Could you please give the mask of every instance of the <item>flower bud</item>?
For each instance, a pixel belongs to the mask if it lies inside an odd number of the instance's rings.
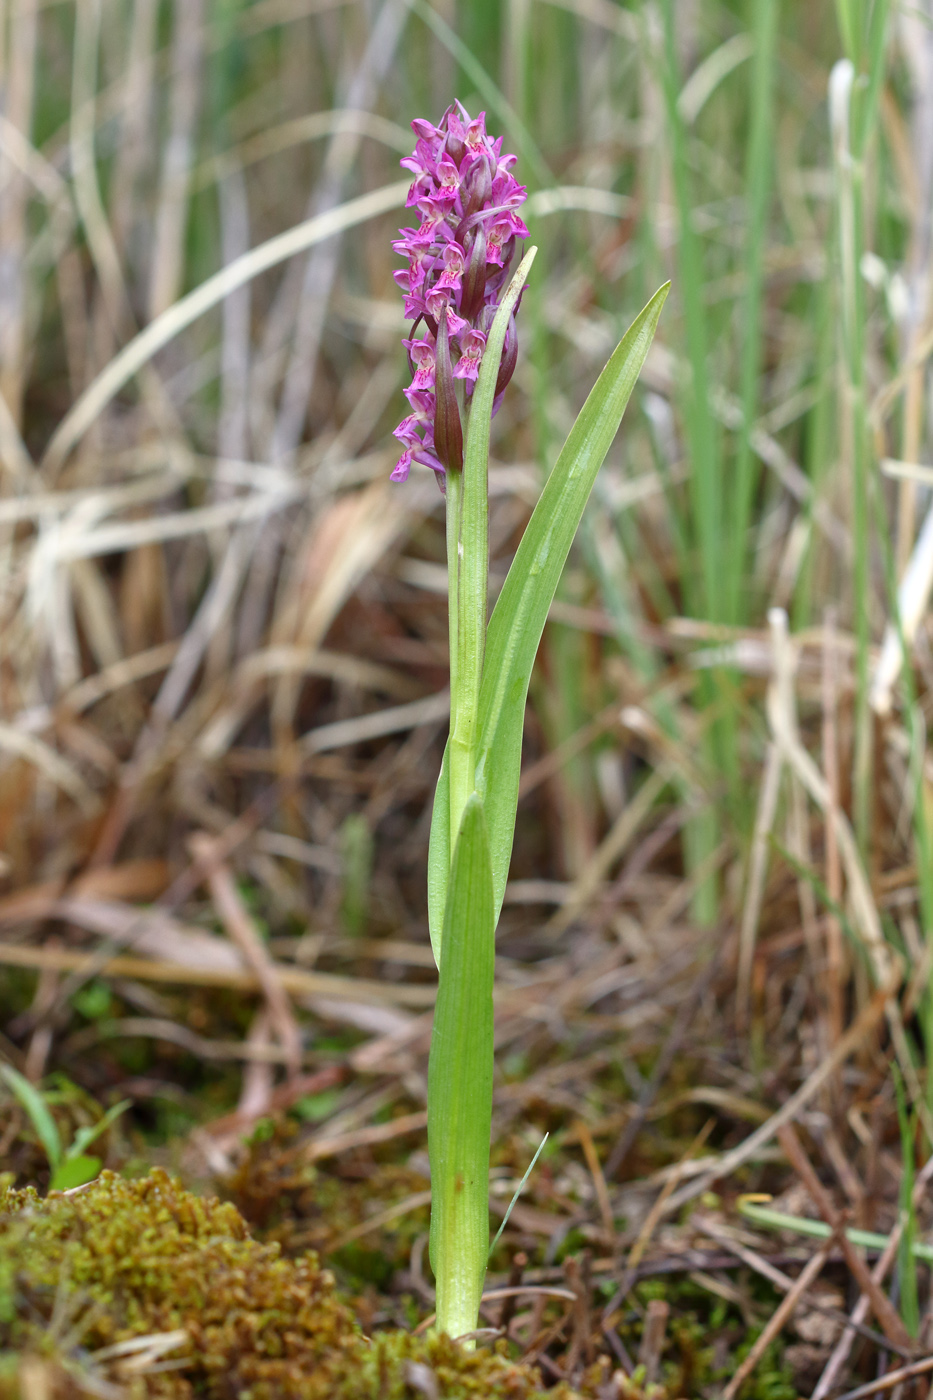
[[[435,381],[436,403],[434,426],[434,445],[437,456],[447,470],[463,471],[463,431],[455,388],[450,352],[446,307],[438,319],[437,341],[435,349]]]
[[[472,239],[472,246],[462,280],[461,297],[461,313],[467,321],[474,321],[483,307],[486,282],[486,243],[485,232],[481,223],[476,226]]]
[[[470,170],[467,183],[467,197],[464,202],[464,216],[468,217],[483,208],[489,201],[492,189],[492,179],[487,158],[483,155],[476,160]]]

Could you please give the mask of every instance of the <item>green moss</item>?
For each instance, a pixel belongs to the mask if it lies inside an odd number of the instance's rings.
[[[11,1400],[26,1390],[22,1367],[46,1365],[49,1394],[77,1394],[83,1380],[104,1379],[121,1385],[128,1399],[190,1400],[193,1396],[266,1400],[406,1400],[423,1392],[428,1370],[439,1395],[454,1400],[532,1400],[541,1394],[536,1373],[483,1350],[468,1354],[445,1337],[414,1338],[409,1333],[387,1333],[367,1340],[335,1291],[332,1276],[309,1254],[297,1260],[283,1258],[277,1245],[256,1242],[234,1205],[192,1195],[159,1169],[132,1183],[108,1173],[72,1196],[54,1193],[44,1200],[33,1190],[0,1188],[0,1397]],[[162,1361],[183,1359],[178,1369],[151,1368],[135,1374],[119,1358],[95,1362],[93,1352],[130,1339],[184,1328],[188,1341]],[[567,1389],[550,1395],[573,1400]]]
[[[427,1206],[408,1210],[349,1244],[341,1242],[344,1235],[366,1224],[373,1215],[402,1204],[429,1185],[423,1173],[393,1162],[369,1162],[361,1175],[336,1162],[308,1163],[303,1152],[304,1132],[295,1118],[264,1120],[262,1132],[255,1132],[235,1172],[223,1182],[224,1193],[232,1199],[254,1233],[265,1241],[276,1240],[286,1255],[312,1248],[334,1270],[342,1289],[355,1292],[370,1284],[384,1284],[394,1270],[407,1266],[413,1240],[429,1226]]]

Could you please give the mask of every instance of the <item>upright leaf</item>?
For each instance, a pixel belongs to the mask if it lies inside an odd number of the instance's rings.
[[[569,550],[597,475],[612,442],[650,346],[670,284],[665,284],[652,298],[620,342],[582,408],[542,492],[523,537],[489,623],[480,700],[475,788],[483,800],[489,839],[495,918],[501,907],[509,867],[517,806],[524,712],[530,676],[547,615]],[[429,854],[428,899],[432,944],[439,946],[446,905],[450,842],[448,757],[446,751],[435,798]]]
[[[55,1170],[50,1181],[50,1190],[66,1191],[86,1184],[95,1179],[101,1170],[102,1158],[81,1154],[66,1157]]]
[[[34,1085],[14,1068],[8,1065],[0,1065],[0,1075],[5,1081],[29,1117],[45,1151],[50,1167],[54,1173],[62,1159],[62,1144],[56,1123],[43,1095]]]
[[[474,788],[475,748],[486,624],[488,581],[488,507],[487,474],[492,412],[505,362],[503,353],[511,321],[513,344],[517,344],[514,323],[515,308],[538,249],[530,247],[511,281],[490,328],[470,412],[463,473],[447,473],[447,534],[450,628],[451,711],[450,739],[445,750],[442,781],[437,790],[435,801],[443,800],[447,810],[440,815],[435,808],[428,862],[429,908],[437,908],[437,919],[430,919],[431,942],[436,963],[440,966],[442,925],[450,865],[450,826],[459,822],[463,807]],[[450,780],[450,749],[456,753],[453,803]],[[434,839],[436,826],[446,833],[442,845]]]
[[[489,1245],[488,1182],[493,1073],[493,1001],[495,918],[488,841],[482,803],[474,793],[466,804],[451,870],[443,931],[441,965],[428,1072],[428,1137],[432,1190],[430,1253],[436,1280],[438,1328],[458,1337],[476,1326]]]
[[[475,787],[474,773],[487,614],[488,582],[488,464],[491,421],[508,328],[537,251],[533,246],[526,253],[496,311],[488,337],[471,403],[463,467],[458,566],[458,608],[456,682],[452,681],[452,719],[449,742],[451,767],[450,824],[458,830],[465,803]]]

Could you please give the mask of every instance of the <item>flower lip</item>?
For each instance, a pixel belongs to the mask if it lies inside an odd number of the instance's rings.
[[[461,339],[462,356],[453,371],[454,377],[472,381],[476,380],[482,355],[485,348],[486,338],[484,333],[476,329],[470,329]]]

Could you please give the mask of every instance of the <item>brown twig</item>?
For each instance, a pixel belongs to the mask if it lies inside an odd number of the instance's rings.
[[[826,1222],[830,1226],[861,1289],[869,1298],[871,1307],[886,1337],[900,1349],[909,1349],[913,1343],[911,1337],[892,1304],[871,1274],[864,1260],[847,1236],[845,1230],[845,1217],[835,1206],[819,1179],[792,1126],[789,1122],[778,1129],[778,1137],[783,1149]]]
[[[831,1245],[827,1244],[808,1261],[792,1287],[785,1296],[733,1376],[723,1393],[723,1400],[733,1400],[744,1382],[754,1369],[770,1344],[780,1331],[793,1312],[800,1300],[822,1270],[828,1257]]]
[[[865,1397],[893,1389],[903,1383],[933,1370],[933,1357],[927,1357],[890,1372],[885,1375],[845,1393],[838,1400],[865,1400]]]
[[[191,837],[191,848],[195,856],[209,865],[208,883],[215,907],[231,939],[261,986],[275,1033],[285,1053],[290,1079],[297,1076],[301,1062],[302,1050],[301,1035],[285,988],[234,883],[229,867],[212,859],[213,840],[201,833]]]

